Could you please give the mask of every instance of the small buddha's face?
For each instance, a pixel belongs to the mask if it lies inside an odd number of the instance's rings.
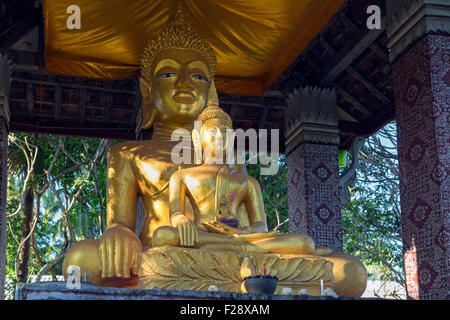
[[[227,145],[226,133],[227,129],[232,129],[228,125],[219,119],[210,119],[205,121],[202,125],[201,135],[202,137],[202,146],[205,151],[207,147],[212,152],[211,156],[215,156],[216,153],[221,151],[225,152]]]
[[[154,60],[154,72],[151,85],[152,89],[152,99],[154,104],[157,109],[160,120],[174,123],[187,124],[192,123],[201,112],[205,106],[210,82],[210,76],[207,61],[204,56],[196,51],[188,49],[169,49],[158,53]]]

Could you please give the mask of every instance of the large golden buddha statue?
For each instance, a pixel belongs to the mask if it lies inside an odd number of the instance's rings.
[[[315,248],[312,239],[306,235],[298,234],[280,235],[276,232],[268,232],[260,188],[257,181],[235,167],[208,163],[198,166],[173,164],[172,153],[179,141],[170,141],[174,129],[184,129],[191,132],[197,117],[204,122],[205,129],[200,134],[205,147],[220,137],[221,131],[231,128],[231,120],[214,104],[202,113],[208,101],[217,101],[214,82],[216,63],[214,52],[207,42],[200,38],[185,21],[178,10],[174,18],[163,31],[148,43],[141,60],[140,87],[143,99],[143,128],[154,127],[152,140],[121,143],[113,145],[108,152],[107,195],[107,229],[99,239],[81,241],[73,245],[66,254],[62,269],[67,279],[67,266],[76,265],[88,276],[89,282],[105,286],[136,287],[138,271],[143,280],[141,288],[154,283],[155,278],[150,273],[160,267],[159,274],[164,273],[166,268],[163,262],[169,251],[175,255],[173,259],[180,259],[181,255],[189,254],[189,259],[200,256],[200,266],[207,261],[226,261],[221,266],[229,268],[224,273],[233,273],[233,266],[241,268],[242,276],[248,271],[247,262],[243,263],[243,257],[249,253],[277,272],[285,271],[302,279],[309,276],[316,289],[319,280],[327,281],[333,286],[332,260],[335,287],[344,286],[339,294],[358,295],[366,280],[365,270],[361,263],[351,256],[332,253],[325,248]],[[142,201],[145,209],[144,225],[139,236],[135,232],[139,197]],[[227,225],[226,221],[237,221],[236,225]],[[212,128],[217,134],[207,134]]]
[[[129,279],[132,267],[136,272],[138,256],[144,246],[151,246],[152,234],[159,226],[170,225],[169,213],[168,188],[170,176],[179,168],[171,160],[172,149],[179,142],[171,141],[172,131],[180,128],[192,130],[194,122],[205,106],[210,88],[215,91],[213,84],[216,67],[216,59],[213,51],[209,44],[197,35],[186,22],[178,9],[174,19],[154,38],[149,41],[141,59],[141,68],[140,87],[143,100],[143,128],[154,127],[152,140],[121,143],[113,145],[108,152],[107,195],[107,229],[99,240],[87,240],[77,243],[67,252],[64,264],[64,273],[68,265],[78,265],[83,270],[89,271],[91,282],[106,285],[109,279]],[[145,208],[144,224],[139,238],[135,233],[139,196]]]

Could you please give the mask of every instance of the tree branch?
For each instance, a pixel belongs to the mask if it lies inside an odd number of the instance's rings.
[[[29,155],[22,144],[17,141],[21,141],[10,134],[7,139],[17,146],[23,153],[26,159],[27,163],[27,173],[23,185],[21,199],[19,203],[19,206],[13,214],[6,216],[6,220],[11,219],[18,215],[23,209],[26,191],[28,187],[30,180],[34,172],[34,166],[37,156],[38,152],[38,148],[36,146],[32,146],[35,148],[35,152],[32,151],[29,144],[25,138],[25,144],[27,147],[31,154]]]

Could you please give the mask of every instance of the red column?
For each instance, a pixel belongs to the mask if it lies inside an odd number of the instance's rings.
[[[286,125],[286,155],[288,171],[288,199],[290,226],[290,232],[296,232],[308,234],[314,239],[316,246],[325,246],[336,252],[341,252],[343,249],[341,207],[339,188],[338,148],[339,140],[338,119],[336,113],[336,99],[334,91],[316,88],[307,88],[294,91],[289,97],[287,102]]]
[[[450,35],[436,35],[426,35],[414,42],[393,64],[393,74],[398,132],[398,149],[400,176],[400,190],[402,217],[402,228],[408,297],[416,299],[450,299],[450,254],[449,250],[450,218],[450,88]]]
[[[288,177],[288,198],[290,225],[290,232],[295,232],[306,233],[314,239],[316,246],[325,246],[336,252],[342,251],[342,228],[341,209],[339,191],[338,146],[304,143],[299,146],[291,153],[287,155]]]

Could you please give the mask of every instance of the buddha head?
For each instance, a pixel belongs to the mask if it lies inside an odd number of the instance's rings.
[[[148,42],[141,59],[141,69],[140,86],[143,99],[143,119],[142,128],[149,128],[155,120],[176,124],[191,124],[205,107],[209,91],[214,78],[216,67],[216,58],[213,50],[206,41],[193,31],[191,27],[184,19],[180,8],[178,6],[174,19],[158,34]]]
[[[213,98],[208,100],[208,106],[201,112],[196,121],[201,121],[202,125],[199,133],[195,128],[192,132],[193,144],[196,151],[203,150],[208,155],[212,157],[219,156],[218,160],[222,162],[224,153],[227,149],[233,142],[234,135],[228,134],[228,130],[232,129],[232,121],[229,115],[220,108]]]

